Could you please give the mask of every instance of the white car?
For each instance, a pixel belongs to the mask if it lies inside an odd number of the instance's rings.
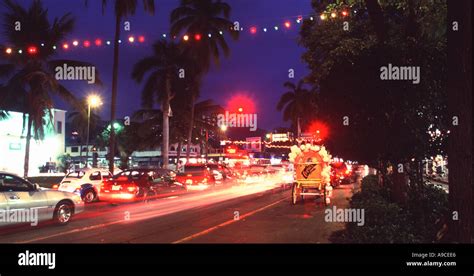
[[[96,168],[88,168],[86,169],[82,169],[71,172],[66,175],[61,182],[58,188],[59,191],[64,191],[74,193],[79,193],[85,203],[90,203],[99,199],[99,193],[101,185],[103,181],[113,176],[108,170]]]
[[[68,223],[75,214],[81,213],[84,209],[84,204],[79,195],[70,193],[41,188],[38,184],[34,184],[14,174],[0,171],[0,227],[17,224],[28,223],[35,227],[39,221],[52,220],[60,225],[64,225]]]

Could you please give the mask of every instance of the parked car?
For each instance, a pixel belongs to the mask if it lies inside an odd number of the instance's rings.
[[[214,172],[205,164],[188,164],[184,166],[184,172],[177,174],[176,179],[178,182],[183,183],[190,189],[196,190],[197,189],[206,189],[210,186],[214,185],[222,180],[222,174],[216,171]]]
[[[52,220],[60,225],[64,225],[70,222],[71,218],[84,210],[84,204],[81,198],[78,194],[41,188],[38,184],[34,184],[14,174],[4,172],[0,172],[0,210],[12,212],[29,211],[37,210],[37,220],[40,221]],[[4,226],[21,223],[28,223],[25,221],[8,221],[0,220],[0,226]]]
[[[102,201],[126,201],[143,200],[155,198],[162,194],[184,192],[188,191],[186,185],[171,180],[169,170],[153,169],[128,169],[130,170],[125,170],[109,179],[105,180],[101,186],[99,195]]]
[[[112,174],[108,171],[104,169],[92,168],[93,169],[85,168],[87,169],[82,169],[71,172],[66,175],[61,182],[58,188],[58,191],[75,192],[79,193],[81,197],[85,203],[90,203],[94,201],[99,200],[99,190],[103,181],[107,179],[112,177]]]

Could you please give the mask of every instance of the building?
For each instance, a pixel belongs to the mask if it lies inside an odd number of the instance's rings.
[[[131,166],[159,166],[162,162],[161,149],[154,149],[138,151],[133,152],[129,161]],[[86,145],[72,144],[66,146],[65,153],[70,156],[73,162],[78,168],[82,166],[80,163],[85,163],[87,150]],[[97,165],[104,168],[108,167],[107,152],[108,154],[107,148],[96,148],[92,145],[89,145],[88,161],[89,165],[93,163],[93,155],[97,153]],[[201,158],[201,147],[199,144],[191,145],[190,158]],[[170,144],[169,154],[170,160],[175,164],[178,151],[178,144]],[[182,145],[181,150],[181,159],[186,158],[186,145]],[[115,161],[116,166],[120,166],[120,159],[116,156]]]
[[[44,120],[46,123],[44,127],[44,140],[39,140],[31,139],[30,144],[29,170],[28,176],[39,175],[41,167],[46,166],[48,162],[53,165],[58,164],[58,158],[64,153],[65,147],[65,123],[66,111],[57,109],[51,109],[52,118],[45,117]],[[23,176],[26,142],[26,121],[28,117],[23,118],[23,113],[10,111],[12,112],[8,112],[8,117],[0,121],[0,170],[12,172]]]

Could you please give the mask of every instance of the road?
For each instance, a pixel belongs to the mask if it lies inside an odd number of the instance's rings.
[[[344,228],[342,223],[324,221],[324,207],[312,197],[295,206],[290,205],[290,190],[288,185],[274,184],[262,182],[245,185],[215,188],[207,191],[192,192],[151,201],[113,205],[103,202],[94,203],[86,206],[85,212],[77,215],[71,223],[65,226],[58,226],[43,224],[35,227],[27,226],[0,230],[0,243],[327,243],[331,232]],[[333,192],[332,204],[340,208],[346,207],[355,185],[342,185]]]

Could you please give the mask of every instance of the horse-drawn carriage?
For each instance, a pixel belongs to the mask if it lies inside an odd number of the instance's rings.
[[[293,162],[295,170],[295,181],[292,186],[292,193],[291,202],[294,206],[299,200],[304,201],[305,196],[315,196],[321,198],[325,206],[330,203],[330,198],[332,194],[332,188],[330,184],[330,173],[331,169],[329,164],[331,157],[324,146],[305,144],[307,145],[293,146],[289,155],[290,162]]]

